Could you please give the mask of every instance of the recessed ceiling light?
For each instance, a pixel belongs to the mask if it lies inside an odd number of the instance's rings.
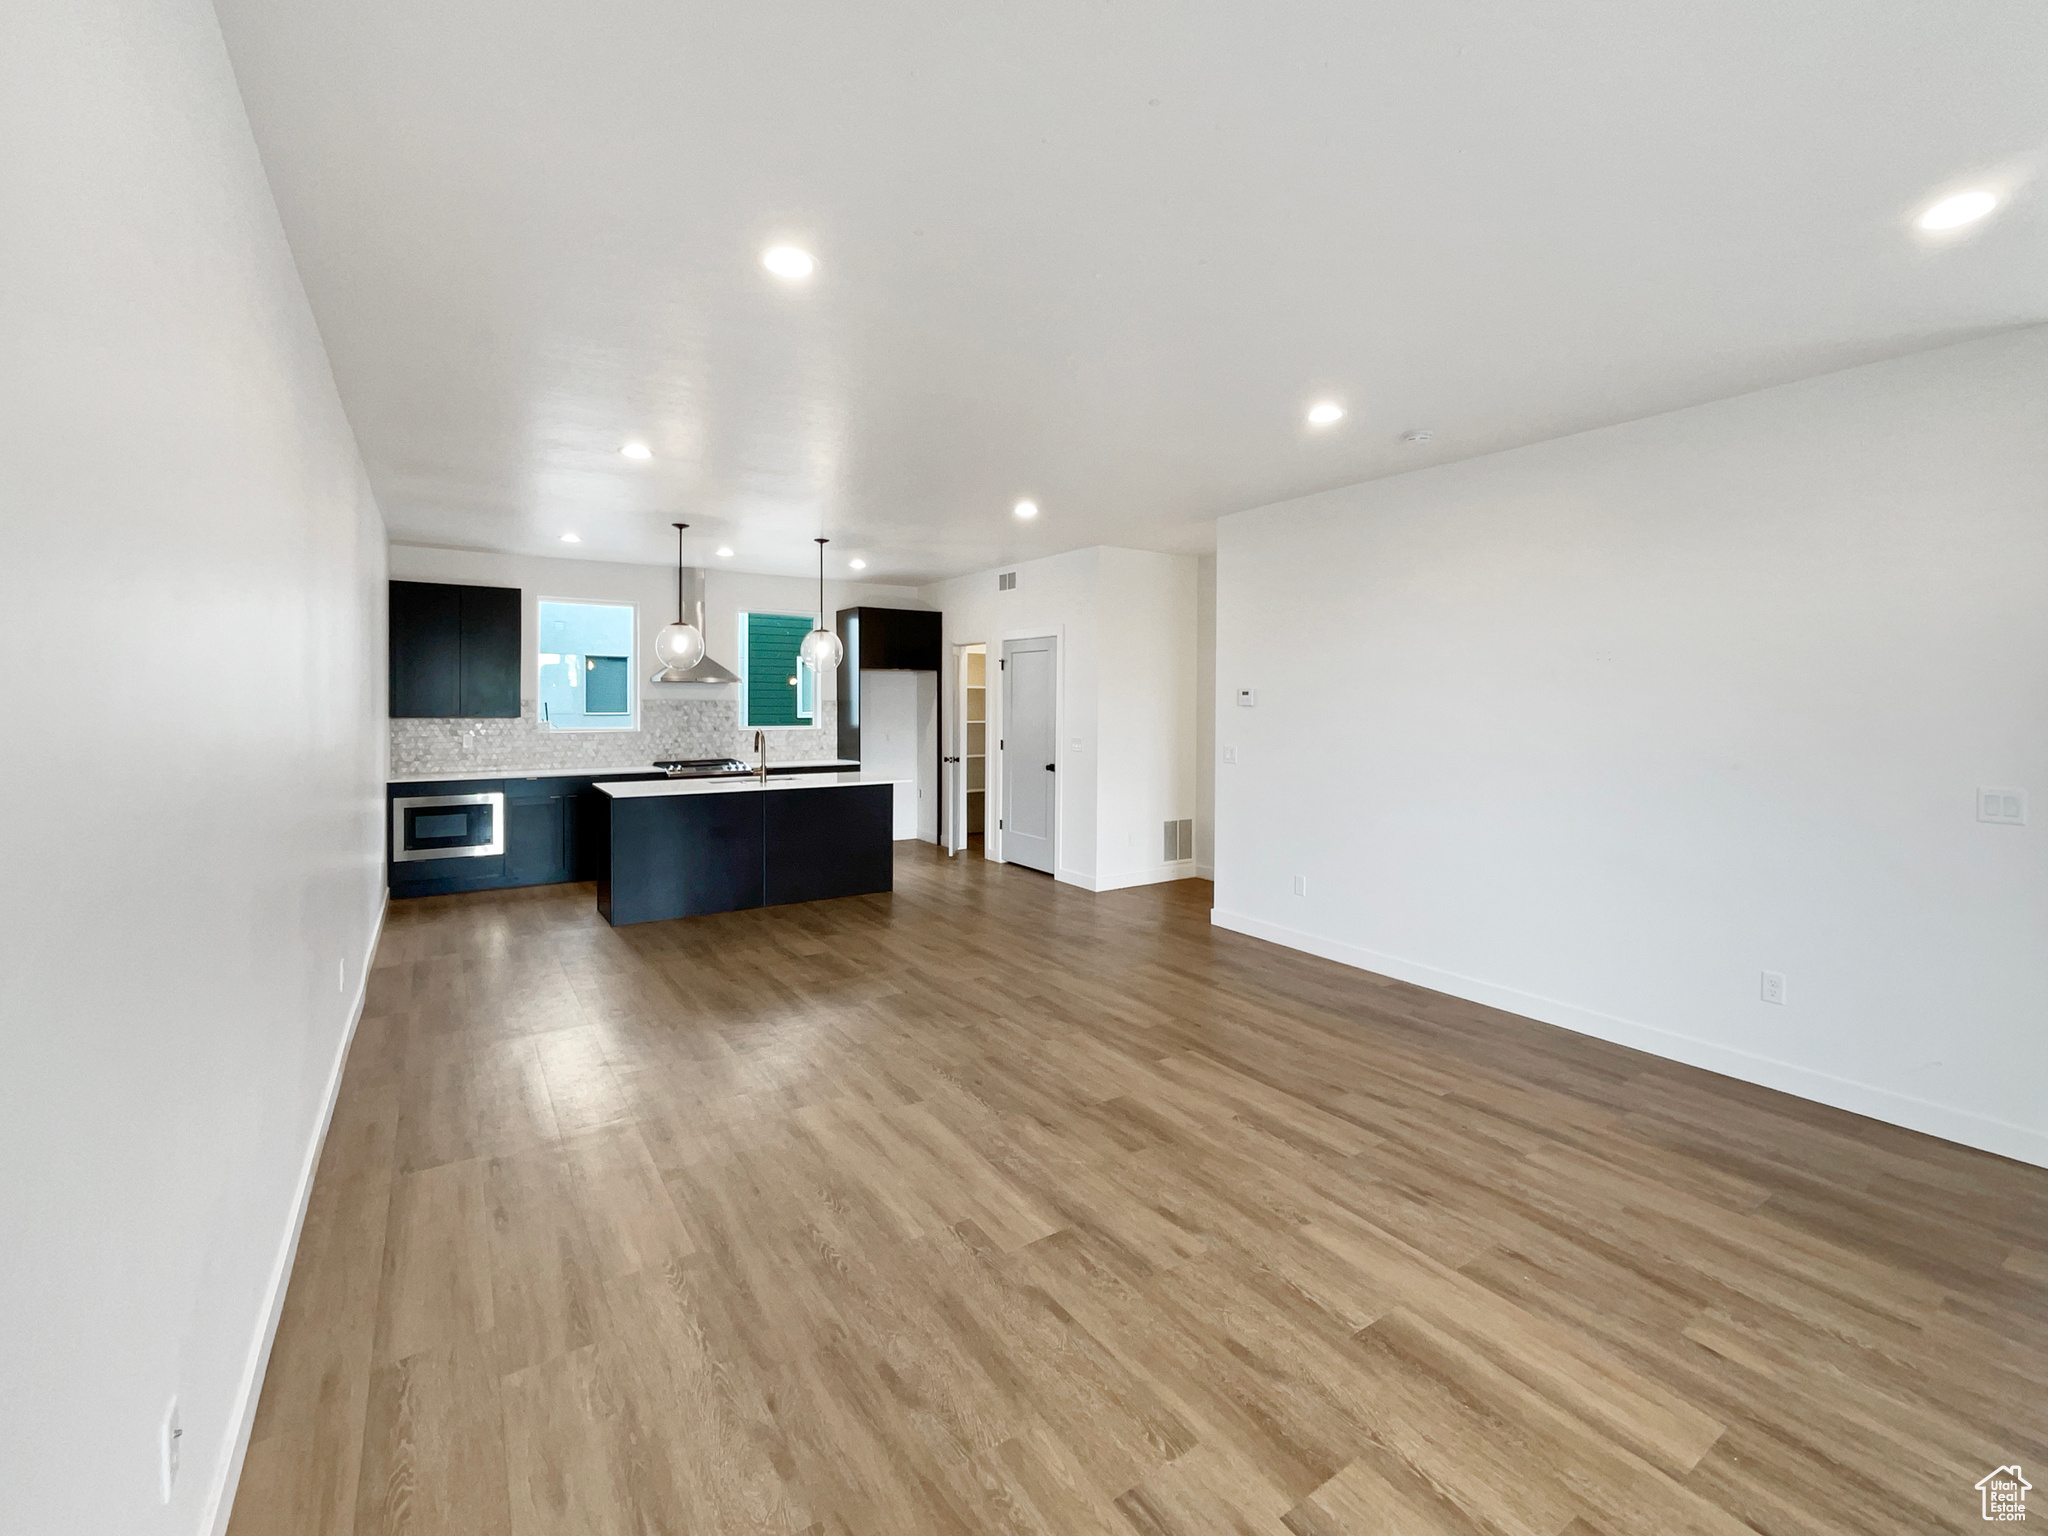
[[[1335,401],[1319,401],[1311,406],[1307,413],[1307,420],[1311,426],[1326,426],[1341,420],[1345,414],[1344,408]]]
[[[1924,211],[1916,222],[1921,229],[1932,232],[1946,231],[1974,222],[1990,213],[1997,205],[1998,197],[1989,191],[1975,190],[1953,195],[1939,200]]]
[[[560,535],[560,541],[566,543],[581,543],[580,536],[573,532],[566,532]]]
[[[866,568],[866,560],[859,558],[854,558],[849,561],[850,568],[856,570],[862,570]]]
[[[719,557],[724,558],[729,558],[733,556],[734,552],[732,548],[722,546],[716,552]]]
[[[1403,434],[1401,440],[1405,444],[1413,446],[1429,442],[1433,437],[1433,432],[1426,430],[1413,430]]]
[[[1017,517],[1024,519],[1030,519],[1037,516],[1039,509],[1035,502],[1030,500],[1021,500],[1014,506],[1014,512]]]
[[[764,253],[762,261],[767,270],[780,277],[794,280],[806,278],[812,275],[816,267],[815,259],[807,252],[792,246],[777,246]]]
[[[623,445],[620,451],[623,456],[636,460],[647,460],[652,458],[651,450],[644,442],[632,441]]]

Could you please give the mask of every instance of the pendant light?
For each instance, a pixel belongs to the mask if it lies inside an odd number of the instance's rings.
[[[815,541],[819,547],[819,572],[818,627],[806,636],[800,647],[801,658],[818,676],[827,670],[836,669],[844,655],[844,648],[837,636],[827,627],[824,594],[824,560],[827,538],[819,537]]]
[[[706,649],[704,637],[696,626],[686,621],[683,594],[683,531],[690,525],[678,522],[673,525],[678,533],[677,582],[677,618],[674,623],[663,627],[655,637],[656,655],[668,669],[686,671],[694,667],[703,659]]]

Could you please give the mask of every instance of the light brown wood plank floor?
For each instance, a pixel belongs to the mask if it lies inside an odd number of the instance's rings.
[[[232,1536],[652,1533],[1270,1533],[1274,1536],[1651,1536],[1979,1530],[1975,1481],[1998,1464],[2048,1462],[2048,1173],[1211,929],[1204,882],[1096,895],[920,846],[900,851],[895,894],[610,930],[585,885],[393,904],[315,1189],[234,1513]]]

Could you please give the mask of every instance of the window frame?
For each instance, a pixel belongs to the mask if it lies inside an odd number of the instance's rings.
[[[620,733],[642,730],[642,698],[638,681],[641,647],[639,606],[630,600],[585,596],[540,595],[535,598],[533,633],[535,637],[534,662],[536,723],[543,729],[564,733]],[[560,724],[546,717],[542,685],[542,656],[550,653],[546,651],[545,608],[548,604],[623,609],[629,613],[628,644],[626,663],[628,711],[594,717],[583,711],[577,712],[586,720],[600,720],[604,723]],[[587,660],[587,654],[578,652],[579,659]],[[617,655],[614,651],[594,654]]]
[[[816,672],[803,661],[800,654],[796,657],[798,719],[792,723],[756,723],[749,719],[750,620],[755,617],[801,620],[807,633],[816,627],[816,615],[772,609],[743,609],[737,614],[738,706],[739,728],[743,730],[779,731],[805,731],[821,729],[821,690]],[[811,707],[809,718],[803,718],[801,710],[807,695]]]

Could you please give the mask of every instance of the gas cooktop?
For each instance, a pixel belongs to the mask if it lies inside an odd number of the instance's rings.
[[[735,758],[715,759],[696,759],[660,760],[652,765],[671,777],[712,777],[742,775],[752,771],[745,763]]]

